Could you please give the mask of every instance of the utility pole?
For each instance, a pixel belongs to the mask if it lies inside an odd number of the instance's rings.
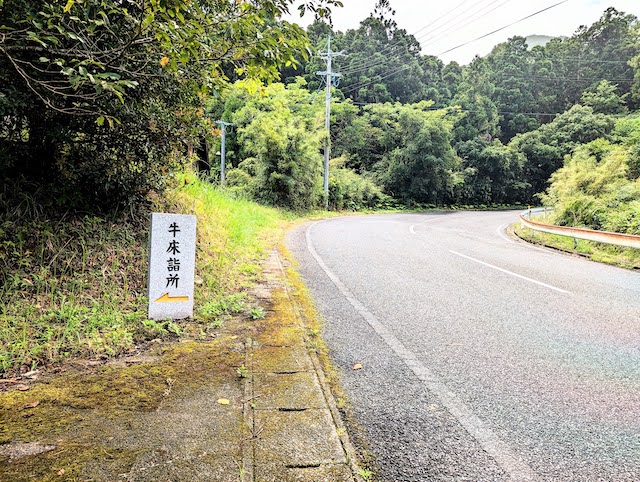
[[[226,140],[226,127],[234,124],[220,120],[215,122],[220,125],[222,131],[221,150],[220,152],[221,156],[221,170],[220,181],[221,185],[225,185],[225,168]]]
[[[325,94],[326,108],[325,127],[327,131],[327,137],[324,152],[324,182],[325,204],[325,210],[328,206],[329,166],[330,148],[330,113],[331,91],[331,86],[338,86],[338,80],[341,74],[332,72],[332,58],[344,55],[344,52],[331,52],[331,36],[328,36],[327,52],[319,52],[319,55],[326,61],[327,65],[326,71],[320,71],[315,74],[325,76],[326,88],[326,96]]]

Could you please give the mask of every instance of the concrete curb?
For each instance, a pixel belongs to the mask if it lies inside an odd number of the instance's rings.
[[[325,400],[330,409],[333,420],[350,468],[354,477],[354,481],[363,482],[363,480],[358,473],[360,468],[357,463],[356,451],[350,439],[345,425],[339,412],[335,398],[327,381],[320,361],[315,350],[307,349],[308,353],[312,361],[316,375],[320,383]],[[289,287],[285,283],[285,291],[289,299],[296,310],[298,321],[303,328],[305,325],[304,319],[297,304],[291,295]],[[286,280],[286,274],[279,255],[276,251],[276,254],[282,275]]]
[[[258,298],[269,303],[275,303],[273,315],[255,323],[254,333],[245,342],[245,364],[248,374],[244,384],[243,417],[251,435],[242,448],[243,454],[241,477],[242,482],[286,482],[290,481],[327,482],[361,482],[358,472],[355,449],[350,441],[316,353],[308,347],[307,327],[299,305],[290,291],[284,266],[277,250],[273,250],[265,261],[262,286],[257,286]],[[279,295],[281,302],[275,302]]]

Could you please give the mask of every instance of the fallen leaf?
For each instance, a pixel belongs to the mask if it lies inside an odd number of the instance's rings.
[[[57,473],[57,475],[61,476],[65,474],[66,473],[64,469],[60,469]]]
[[[361,370],[363,368],[362,364],[358,363],[357,363],[353,366],[353,370]]]
[[[15,388],[20,391],[26,391],[30,389],[30,387],[26,385],[19,385]]]
[[[40,403],[40,401],[34,401],[36,402],[32,402],[28,403],[21,407],[21,410],[34,408],[38,406]]]
[[[223,405],[229,405],[230,403],[231,402],[227,399],[222,398],[217,400],[217,403]]]

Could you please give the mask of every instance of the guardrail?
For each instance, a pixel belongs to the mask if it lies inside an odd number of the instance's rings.
[[[554,210],[546,207],[527,210],[520,215],[521,225],[530,229],[551,234],[573,238],[575,243],[577,239],[581,239],[631,248],[640,249],[640,236],[634,235],[602,231],[552,225],[532,220],[532,215],[543,215],[546,219],[546,214]]]

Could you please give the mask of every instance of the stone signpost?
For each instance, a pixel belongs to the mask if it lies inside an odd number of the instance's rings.
[[[164,213],[151,213],[151,224],[148,292],[149,300],[148,318],[156,320],[177,319],[193,317],[193,304],[196,238],[196,216]]]

